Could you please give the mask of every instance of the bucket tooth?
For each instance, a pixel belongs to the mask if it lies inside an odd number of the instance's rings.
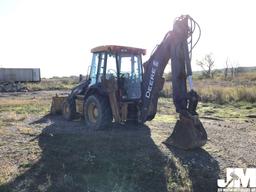
[[[207,134],[203,126],[203,125],[198,118],[198,117],[187,118],[182,116],[180,116],[180,118],[176,123],[173,131],[170,137],[164,142],[165,144],[175,146],[175,147],[187,150],[196,148],[201,147],[206,144],[207,140]]]

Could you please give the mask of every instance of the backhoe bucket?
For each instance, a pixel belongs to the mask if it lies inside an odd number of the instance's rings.
[[[177,120],[176,124],[172,133],[170,137],[164,142],[165,144],[175,146],[175,147],[187,150],[196,148],[201,147],[206,144],[207,140],[207,134],[202,124],[198,118],[196,117],[191,118],[187,118],[182,116],[180,116],[180,120]]]

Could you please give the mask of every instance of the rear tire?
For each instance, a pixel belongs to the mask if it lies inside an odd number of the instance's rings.
[[[87,127],[94,130],[103,129],[110,125],[112,123],[112,119],[113,119],[112,113],[108,99],[108,98],[102,96],[96,95],[91,95],[85,100],[84,107],[84,116],[86,127]]]
[[[62,114],[65,120],[71,121],[70,120],[74,119],[76,109],[75,111],[75,102],[70,100],[65,100],[62,107]]]

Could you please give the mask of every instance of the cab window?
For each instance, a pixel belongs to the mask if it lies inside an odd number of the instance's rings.
[[[109,52],[107,59],[106,74],[106,79],[110,79],[112,77],[117,77],[117,71],[116,58],[115,54],[110,54]]]

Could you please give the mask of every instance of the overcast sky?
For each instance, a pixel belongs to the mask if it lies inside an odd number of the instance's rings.
[[[76,0],[0,0],[0,67],[41,67],[41,72],[43,77],[76,75],[81,74],[86,74],[88,66],[91,61],[91,56],[90,49],[98,45],[111,44],[116,44],[146,48],[149,56],[156,44],[160,43],[167,31],[171,30],[174,19],[182,14],[189,14],[200,24],[202,31],[202,35],[198,45],[194,48],[192,67],[197,71],[196,61],[201,59],[205,54],[213,53],[215,59],[216,67],[220,68],[224,67],[227,57],[234,66],[256,66],[256,62],[254,57],[256,50],[254,46],[256,45],[256,20],[255,1],[251,0],[193,0],[152,0],[148,1],[130,0],[86,0],[82,1]],[[145,62],[148,57],[143,57]]]

